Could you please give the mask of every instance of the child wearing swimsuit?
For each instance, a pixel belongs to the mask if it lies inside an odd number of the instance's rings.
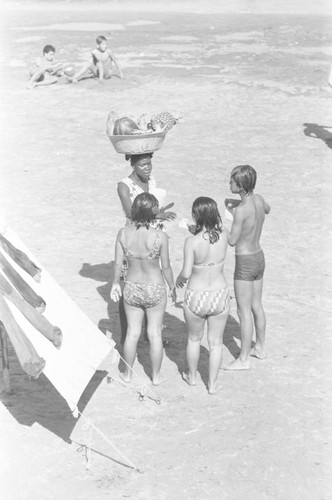
[[[240,196],[240,200],[234,199],[225,199],[225,205],[234,217],[229,235],[229,244],[235,248],[235,259],[234,288],[240,325],[241,339],[241,349],[238,358],[225,368],[229,370],[246,370],[250,368],[250,356],[261,359],[265,358],[265,342],[266,318],[262,302],[263,280],[265,268],[265,260],[263,251],[260,245],[260,239],[266,215],[270,213],[270,206],[261,195],[254,193],[257,177],[257,173],[251,165],[238,165],[232,171],[230,179],[230,186],[231,192]],[[256,339],[254,347],[252,347],[253,325],[255,326]]]
[[[189,371],[182,376],[189,385],[196,385],[196,377],[200,351],[200,343],[203,337],[205,325],[207,325],[207,333],[210,352],[209,361],[209,373],[208,390],[210,394],[215,394],[219,389],[217,382],[218,374],[221,365],[223,334],[229,311],[229,304],[230,300],[228,286],[223,272],[224,262],[227,250],[228,232],[222,225],[221,219],[216,202],[210,198],[200,197],[193,202],[192,214],[196,225],[192,235],[186,239],[184,247],[184,260],[182,270],[176,281],[177,287],[183,287],[188,280],[188,285],[184,297],[184,314],[188,330],[187,359]]]
[[[132,369],[136,356],[137,343],[140,336],[143,321],[145,314],[147,321],[147,333],[150,343],[150,352],[152,368],[152,383],[157,386],[162,380],[160,372],[163,357],[162,330],[162,323],[167,301],[165,281],[167,282],[172,300],[176,299],[173,274],[169,259],[168,238],[166,233],[155,228],[153,224],[159,211],[159,205],[157,200],[152,194],[143,192],[136,197],[133,202],[131,212],[131,224],[121,229],[117,237],[115,251],[115,266],[114,279],[111,291],[111,299],[118,302],[123,296],[125,314],[127,319],[127,332],[124,344],[123,352],[127,367],[122,377],[125,382],[130,382],[132,377]],[[120,284],[121,268],[124,257],[127,261],[128,265],[127,275],[124,281],[123,292]]]

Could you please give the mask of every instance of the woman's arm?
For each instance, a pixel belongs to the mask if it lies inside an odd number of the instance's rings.
[[[113,301],[117,302],[122,294],[120,283],[120,279],[123,260],[124,255],[123,248],[121,243],[121,239],[124,229],[122,228],[118,233],[115,245],[115,252],[114,275],[113,282],[111,290],[110,296]]]
[[[125,213],[128,218],[131,218],[131,209],[132,203],[130,197],[129,189],[127,185],[122,182],[120,182],[119,181],[117,190],[123,209]]]
[[[185,240],[184,247],[184,253],[183,266],[181,271],[176,280],[176,286],[182,288],[186,283],[190,277],[192,273],[192,269],[194,261],[193,241],[193,237],[190,237]]]

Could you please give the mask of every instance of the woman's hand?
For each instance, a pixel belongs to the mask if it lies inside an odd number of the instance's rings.
[[[175,220],[176,216],[176,213],[171,211],[160,211],[158,214],[157,218],[163,220],[169,221],[170,220]]]
[[[176,289],[174,286],[173,288],[169,290],[169,296],[171,300],[171,305],[175,305],[176,301]]]
[[[117,302],[119,301],[121,296],[122,296],[122,292],[121,287],[119,283],[116,283],[112,285],[112,286],[110,294],[111,299],[115,302]]]
[[[180,273],[176,280],[176,287],[179,288],[183,288],[188,280],[188,278],[184,278]]]
[[[172,211],[170,211],[168,210],[174,206],[174,202],[173,202],[161,208],[158,214],[158,218],[164,220],[174,220],[176,217],[176,213]]]

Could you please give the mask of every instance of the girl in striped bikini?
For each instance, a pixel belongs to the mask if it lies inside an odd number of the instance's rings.
[[[193,202],[192,213],[195,224],[192,235],[187,238],[184,245],[184,257],[183,268],[176,281],[176,287],[182,287],[188,282],[184,298],[184,315],[188,330],[188,338],[186,354],[189,371],[183,374],[184,380],[190,385],[196,385],[196,377],[200,351],[200,344],[204,334],[204,327],[207,322],[207,335],[210,353],[209,358],[209,371],[208,390],[209,394],[215,394],[219,389],[217,381],[222,359],[223,335],[229,312],[229,291],[223,271],[228,241],[228,231],[223,226],[216,202],[209,197],[199,197]]]

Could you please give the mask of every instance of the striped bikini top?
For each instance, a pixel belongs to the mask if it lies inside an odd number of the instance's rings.
[[[226,259],[221,259],[220,261],[216,262],[212,262],[196,264],[193,264],[193,267],[210,267],[218,265],[224,263],[224,260]]]
[[[130,259],[143,260],[155,260],[159,259],[160,255],[160,233],[161,232],[157,231],[155,240],[154,241],[152,249],[145,255],[136,255],[129,250],[128,249],[126,245],[125,238],[125,233],[123,230],[120,242],[122,246],[124,253],[125,257],[130,260]]]

